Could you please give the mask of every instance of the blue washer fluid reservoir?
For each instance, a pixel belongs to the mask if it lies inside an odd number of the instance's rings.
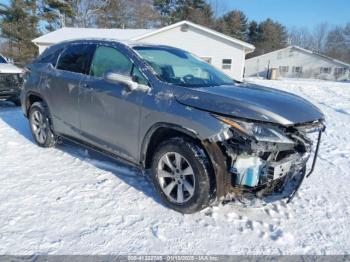
[[[254,187],[258,185],[261,172],[264,165],[263,161],[258,157],[254,156],[246,155],[240,155],[242,156],[238,156],[235,162],[234,167],[236,170],[236,184],[239,185],[243,185],[251,187]]]

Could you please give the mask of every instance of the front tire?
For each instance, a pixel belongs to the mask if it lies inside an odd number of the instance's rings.
[[[210,167],[210,163],[205,153],[201,147],[192,141],[177,137],[168,140],[160,144],[157,149],[152,161],[152,178],[156,189],[161,198],[166,205],[175,210],[182,213],[193,213],[208,207],[212,198],[210,181],[213,175]]]
[[[29,119],[31,131],[34,139],[37,144],[42,147],[51,147],[55,145],[55,140],[56,142],[55,136],[51,129],[51,126],[49,117],[48,110],[44,103],[40,102],[35,102],[30,108],[29,115]]]

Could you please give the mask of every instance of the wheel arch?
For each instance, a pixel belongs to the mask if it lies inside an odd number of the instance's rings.
[[[211,148],[208,142],[204,141],[200,138],[198,134],[191,130],[178,125],[166,123],[157,123],[150,128],[147,132],[143,140],[141,147],[141,164],[144,169],[150,169],[151,165],[152,158],[158,145],[162,142],[173,137],[184,137],[190,139],[194,141],[202,148],[206,155],[209,161],[209,165],[213,176],[211,180],[211,191],[214,195],[218,193],[217,186],[218,182],[221,183],[219,180],[223,177],[217,175],[217,164],[212,161],[216,160],[210,154]]]
[[[192,139],[198,143],[202,148],[207,156],[210,163],[210,167],[214,176],[211,182],[211,187],[217,198],[224,196],[228,193],[230,185],[230,179],[227,173],[228,167],[226,154],[223,151],[218,143],[211,142],[206,139],[202,139],[193,131],[178,125],[163,123],[157,123],[148,130],[143,140],[141,150],[141,164],[143,168],[148,169],[150,166],[153,154],[158,144],[167,139],[177,136],[184,136]],[[162,135],[158,132],[169,132],[167,136]]]
[[[181,126],[175,124],[165,123],[155,123],[147,132],[143,139],[141,146],[141,151],[140,160],[142,167],[146,169],[150,167],[150,162],[153,155],[154,151],[159,144],[160,143],[165,140],[173,137],[180,136],[187,137],[201,143],[202,144],[198,134],[191,130],[185,128]]]
[[[41,102],[44,104],[46,112],[47,112],[50,124],[54,131],[52,117],[51,112],[45,99],[40,93],[33,91],[31,91],[26,94],[25,105],[25,116],[28,117],[31,106],[36,102]]]
[[[26,116],[28,116],[31,105],[36,102],[42,102],[46,103],[45,99],[44,99],[40,93],[32,91],[31,91],[26,94],[25,105],[25,112]]]

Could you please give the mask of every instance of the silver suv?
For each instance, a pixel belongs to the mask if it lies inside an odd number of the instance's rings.
[[[28,117],[33,136],[39,146],[50,147],[62,138],[71,140],[116,158],[124,160],[149,174],[161,199],[172,209],[185,213],[193,213],[206,207],[217,200],[245,199],[249,197],[266,199],[270,196],[293,197],[305,176],[310,174],[314,166],[322,131],[324,116],[318,109],[307,101],[292,94],[264,87],[237,83],[218,70],[185,51],[167,46],[123,43],[110,40],[85,39],[60,43],[49,48],[27,68],[26,82],[21,97],[24,114]],[[311,169],[307,173],[306,165],[311,155],[313,144],[316,148]],[[317,139],[311,140],[308,134],[313,131],[318,132]]]

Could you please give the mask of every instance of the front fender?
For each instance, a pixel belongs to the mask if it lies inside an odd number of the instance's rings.
[[[166,128],[180,132],[200,142],[203,148],[206,152],[210,161],[215,175],[216,195],[219,198],[225,194],[227,190],[226,188],[229,183],[227,181],[227,160],[225,155],[218,143],[211,139],[227,128],[226,124],[217,119],[209,112],[193,108],[179,103],[171,97],[172,94],[170,90],[157,93],[154,97],[148,96],[145,103],[152,103],[152,106],[146,105],[142,111],[140,125],[140,162],[143,167],[147,167],[147,154],[149,145],[153,135],[160,128]]]
[[[148,148],[150,144],[152,138],[155,133],[161,128],[165,128],[169,130],[173,130],[184,134],[194,139],[195,140],[199,141],[209,159],[215,178],[215,194],[217,198],[222,198],[220,197],[225,196],[228,191],[230,184],[230,178],[227,172],[228,168],[226,156],[217,142],[212,142],[208,139],[200,140],[197,133],[193,130],[187,129],[181,126],[176,125],[168,123],[158,123],[153,126],[150,129],[146,134],[143,140],[141,148],[141,163],[144,168],[146,168],[146,163]]]
[[[141,151],[140,158],[141,162],[143,166],[144,167],[145,167],[146,157],[148,148],[151,140],[156,131],[160,129],[161,128],[165,128],[171,130],[172,130],[183,133],[190,137],[194,139],[198,139],[198,134],[192,130],[184,128],[184,127],[174,124],[162,122],[161,123],[157,123],[152,126],[147,132],[144,137],[141,144],[141,148],[140,153]]]

